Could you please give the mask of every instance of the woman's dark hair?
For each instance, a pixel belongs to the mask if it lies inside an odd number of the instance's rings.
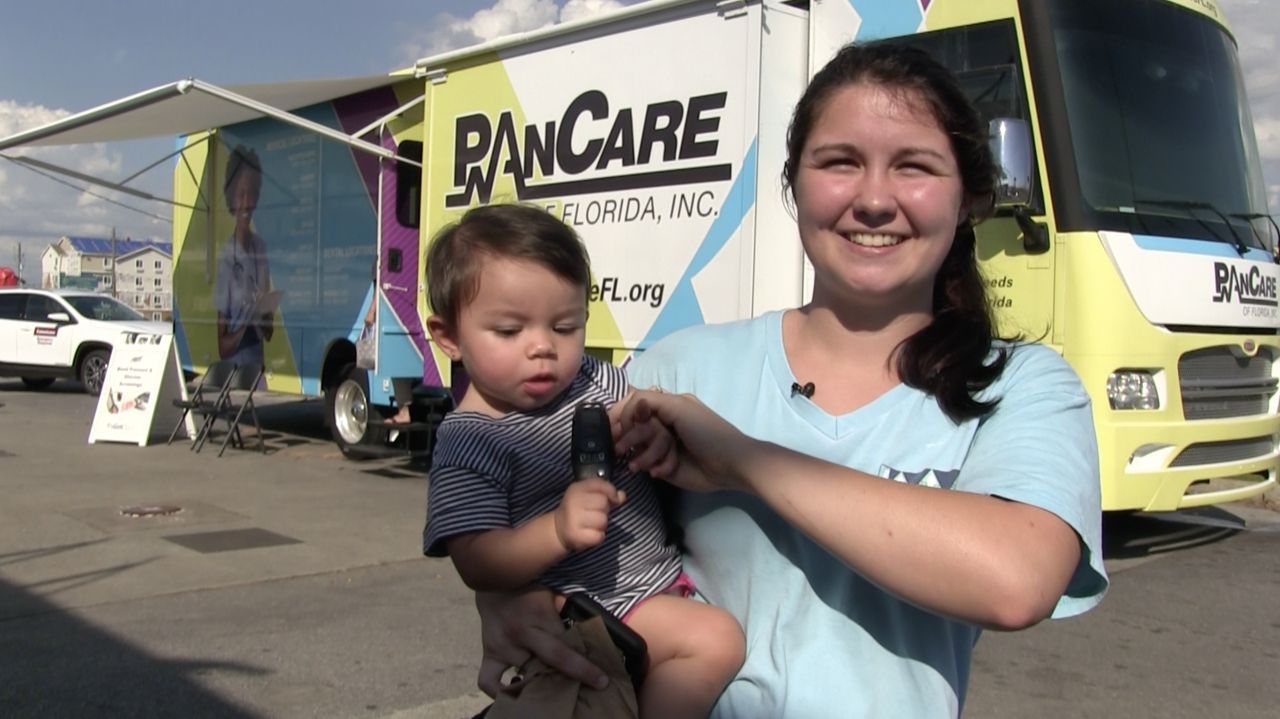
[[[976,396],[1001,376],[1009,355],[1003,348],[992,353],[996,337],[986,289],[977,265],[973,224],[989,215],[994,206],[997,171],[989,149],[987,126],[948,70],[920,49],[890,44],[860,45],[847,45],[815,75],[795,108],[787,136],[787,156],[783,171],[783,184],[793,195],[802,153],[814,124],[836,91],[851,85],[866,84],[896,90],[904,100],[925,105],[952,143],[969,209],[969,216],[957,228],[955,239],[936,276],[933,294],[933,321],[901,344],[895,361],[903,383],[931,394],[953,422],[983,416],[994,410],[999,398],[981,402]]]
[[[455,327],[462,308],[477,295],[482,264],[489,259],[501,258],[532,261],[546,268],[557,276],[583,289],[585,298],[590,286],[590,271],[588,254],[578,235],[569,226],[540,208],[517,204],[497,204],[471,209],[457,222],[443,228],[433,239],[426,258],[426,273],[431,310],[451,326]]]
[[[260,194],[262,174],[261,165],[256,151],[240,143],[231,152],[227,163],[224,180],[224,195],[229,211],[234,214],[237,210],[233,205],[233,189],[239,177],[242,173],[253,182],[253,193],[256,198]]]

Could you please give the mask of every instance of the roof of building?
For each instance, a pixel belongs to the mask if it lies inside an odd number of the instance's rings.
[[[73,248],[82,254],[103,255],[109,256],[113,254],[119,256],[149,247],[154,247],[172,256],[172,243],[149,239],[140,240],[126,239],[113,240],[108,238],[66,236],[66,238]]]
[[[171,253],[169,250],[171,243],[156,243],[144,245],[128,251],[117,251],[116,260],[118,262],[127,260],[131,256],[153,251],[162,253],[166,257],[171,257]]]

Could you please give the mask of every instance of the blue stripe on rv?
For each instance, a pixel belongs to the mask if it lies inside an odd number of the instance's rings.
[[[855,40],[864,41],[913,33],[920,28],[923,16],[918,0],[901,1],[871,0],[847,0],[861,19]]]
[[[1271,257],[1266,251],[1256,248],[1251,248],[1242,256],[1229,244],[1225,242],[1148,235],[1134,234],[1134,240],[1139,247],[1145,250],[1196,254],[1210,256],[1266,262],[1271,261]]]
[[[648,332],[639,345],[640,350],[646,348],[659,339],[679,329],[704,323],[704,318],[692,282],[699,272],[709,264],[739,228],[743,220],[753,207],[755,199],[757,140],[753,139],[731,188],[693,258]]]

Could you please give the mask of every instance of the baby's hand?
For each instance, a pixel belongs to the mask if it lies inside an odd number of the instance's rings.
[[[576,552],[591,548],[604,541],[609,511],[625,502],[625,493],[606,480],[597,477],[574,482],[570,485],[554,515],[554,524],[557,537],[567,551]]]

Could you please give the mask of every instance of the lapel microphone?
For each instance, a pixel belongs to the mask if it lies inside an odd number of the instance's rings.
[[[800,395],[806,398],[812,398],[816,388],[814,382],[809,382],[802,385],[797,382],[793,382],[791,386],[791,397],[795,397],[796,395]]]

